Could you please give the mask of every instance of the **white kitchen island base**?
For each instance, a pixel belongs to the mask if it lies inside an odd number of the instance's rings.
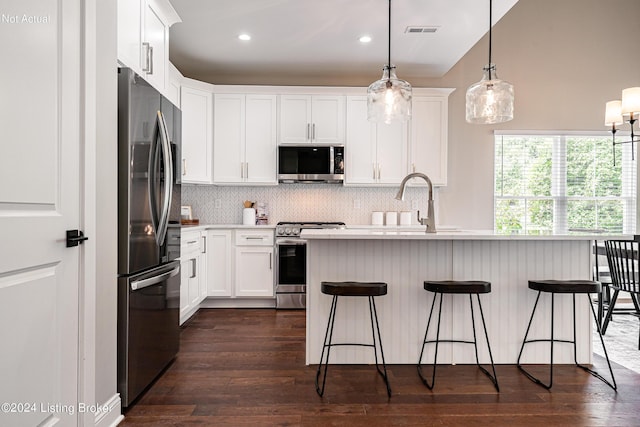
[[[480,295],[495,363],[515,365],[537,293],[528,288],[528,279],[591,279],[591,238],[584,236],[519,237],[474,234],[468,237],[461,234],[389,233],[310,230],[303,235],[308,241],[307,253],[308,261],[306,364],[318,364],[332,298],[321,293],[320,281],[382,281],[388,283],[388,295],[376,298],[386,364],[417,364],[429,311],[434,295],[423,288],[423,280],[482,280],[492,282],[492,293]],[[338,302],[333,342],[363,342],[372,340],[367,299],[342,297]],[[473,339],[468,295],[444,295],[440,339]],[[592,363],[592,318],[585,295],[577,295],[578,363]],[[571,295],[555,295],[555,339],[573,339]],[[364,364],[375,363],[371,348],[338,347],[331,350],[330,364]],[[473,345],[444,343],[439,346],[438,363],[475,364]],[[531,329],[530,338],[550,338],[550,295],[543,293]],[[539,343],[526,346],[522,363],[549,363],[549,343]],[[573,347],[569,344],[555,344],[554,363],[573,363]],[[489,359],[476,306],[476,330],[481,363],[489,363]],[[422,363],[433,361],[434,345],[428,345]]]

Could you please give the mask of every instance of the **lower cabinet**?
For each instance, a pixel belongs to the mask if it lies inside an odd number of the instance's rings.
[[[180,324],[182,324],[192,316],[197,310],[201,301],[206,297],[207,290],[206,251],[204,243],[204,235],[199,231],[192,231],[188,232],[183,232],[181,236],[181,274],[180,297]]]
[[[232,268],[232,230],[207,230],[206,235],[207,282],[206,286],[208,297],[233,297]]]
[[[244,246],[242,247],[236,247],[235,278],[236,287],[235,292],[235,297],[274,297],[274,281],[273,258],[274,252],[272,246],[266,247],[260,247]]]

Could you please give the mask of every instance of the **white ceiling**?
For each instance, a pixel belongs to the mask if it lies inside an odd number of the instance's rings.
[[[206,77],[211,82],[216,84],[216,76],[252,76],[284,74],[310,78],[322,75],[338,75],[349,76],[381,73],[382,67],[387,62],[388,30],[388,0],[170,0],[183,22],[172,25],[170,32],[170,59],[182,73],[189,77]],[[391,61],[397,65],[398,76],[408,80],[412,77],[442,77],[488,31],[489,0],[393,0],[392,4],[391,45]],[[494,0],[493,9],[494,25],[518,0]],[[435,33],[406,34],[405,29],[409,26],[425,26],[438,28]],[[248,42],[240,41],[237,37],[240,33],[249,33],[253,38]],[[373,39],[367,46],[359,42],[359,37],[365,34]]]

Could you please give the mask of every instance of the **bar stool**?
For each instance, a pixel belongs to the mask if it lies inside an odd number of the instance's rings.
[[[321,357],[316,376],[315,384],[317,393],[322,397],[324,392],[328,367],[329,356],[331,347],[336,346],[356,346],[373,347],[377,371],[385,381],[388,397],[392,397],[386,367],[380,333],[376,308],[374,298],[376,296],[382,296],[387,294],[387,284],[380,282],[321,282],[321,293],[333,296]],[[337,303],[339,296],[364,297],[368,297],[372,332],[373,344],[361,343],[332,343],[333,327],[334,327]],[[378,355],[376,343],[376,331],[377,333],[377,342],[379,346],[382,360],[383,372],[378,365]],[[319,380],[325,352],[326,348],[326,360],[324,366],[324,371],[321,388],[319,385]]]
[[[554,342],[568,343],[573,344],[574,354],[574,364],[601,380],[613,389],[617,391],[617,387],[602,335],[600,323],[596,320],[598,319],[588,294],[601,292],[601,286],[600,282],[587,280],[528,280],[528,288],[539,292],[538,293],[517,361],[517,367],[532,381],[548,390],[551,389],[553,382],[553,366]],[[601,342],[605,355],[613,384],[607,380],[598,373],[587,367],[577,363],[576,334],[576,294],[583,294],[587,295],[588,302],[595,320]],[[525,345],[534,342],[550,342],[550,366],[549,383],[545,384],[522,367],[520,363],[521,358]],[[573,306],[573,340],[558,339],[554,338],[554,297],[556,293],[561,294],[572,294]],[[527,339],[540,297],[542,292],[551,293],[551,339]]]
[[[435,382],[436,366],[439,342],[473,344],[475,349],[476,363],[482,372],[486,374],[490,379],[499,393],[499,387],[490,346],[479,294],[491,293],[491,283],[483,281],[424,281],[424,290],[435,293],[431,307],[419,360],[417,367],[418,373],[423,383],[432,391]],[[442,304],[443,294],[468,294],[471,310],[471,314],[473,333],[473,341],[459,340],[442,340],[439,338],[442,309]],[[479,363],[472,296],[474,293],[476,296],[480,312],[486,341],[492,366],[493,376]],[[434,361],[432,367],[432,374],[431,383],[424,377],[421,366],[425,345],[435,343],[435,348]],[[428,333],[435,304],[438,294],[440,297],[436,340],[427,340]]]

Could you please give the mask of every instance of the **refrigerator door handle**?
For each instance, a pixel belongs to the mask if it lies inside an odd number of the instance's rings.
[[[157,244],[160,245],[159,235],[160,235],[158,215],[158,208],[156,188],[158,161],[158,141],[160,130],[157,118],[156,120],[149,150],[148,171],[148,175],[147,186],[150,214],[155,239]]]
[[[176,266],[171,270],[156,276],[134,281],[130,283],[131,290],[135,291],[147,287],[160,283],[168,279],[177,275],[180,270],[180,266]]]
[[[163,115],[161,111],[157,111],[157,121],[162,144],[164,175],[164,199],[160,218],[158,226],[157,239],[158,245],[163,246],[168,227],[170,205],[171,207],[174,180],[173,173],[173,165],[171,151],[166,123]]]

